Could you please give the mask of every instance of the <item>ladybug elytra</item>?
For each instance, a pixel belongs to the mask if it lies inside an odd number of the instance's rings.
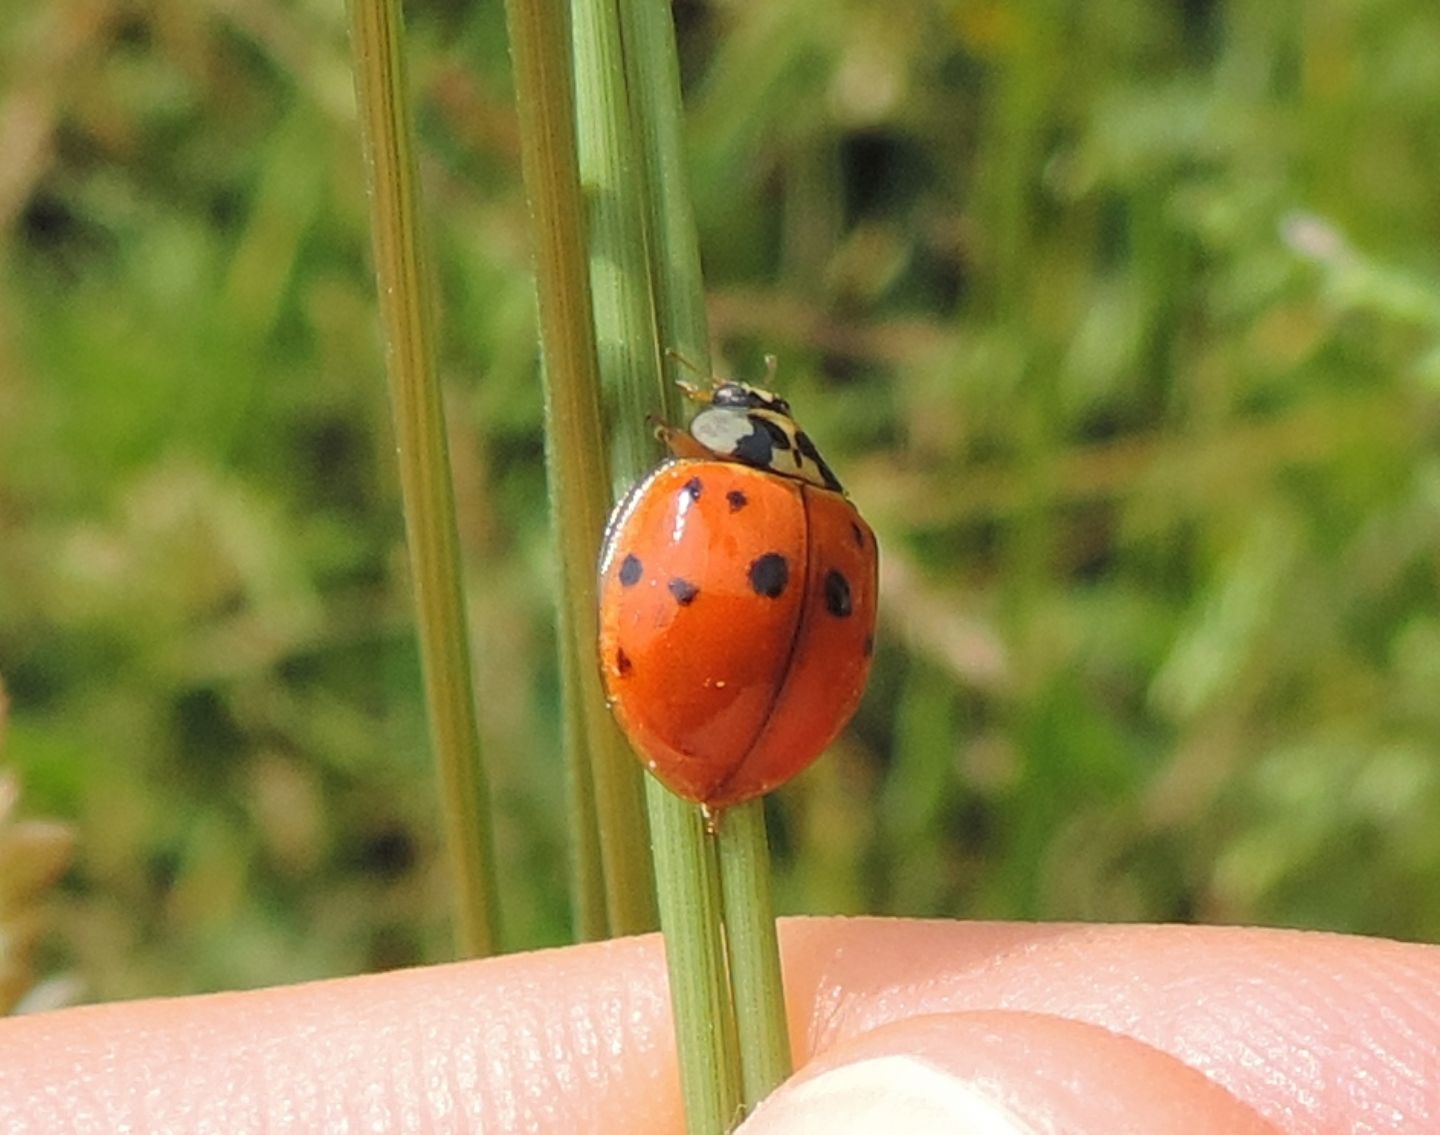
[[[709,391],[681,384],[691,398],[706,404],[686,431],[663,427],[658,431],[673,453],[628,492],[609,518],[600,563],[600,657],[608,699],[623,729],[650,770],[673,792],[703,806],[708,814],[769,792],[808,766],[847,723],[860,700],[870,669],[876,614],[878,557],[875,537],[781,397],[760,387],[717,380]]]

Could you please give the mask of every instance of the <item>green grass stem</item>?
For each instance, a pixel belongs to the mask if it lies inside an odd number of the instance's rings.
[[[620,6],[627,45],[627,68],[646,189],[650,257],[659,336],[675,368],[674,355],[709,370],[709,349],[698,243],[688,185],[683,106],[670,5],[656,0],[637,0]],[[726,812],[716,842],[721,879],[721,911],[731,983],[731,996],[741,1064],[742,1100],[747,1111],[791,1073],[790,1049],[769,876],[770,866],[762,802],[754,801]]]
[[[775,920],[771,895],[769,852],[763,802],[757,799],[726,811],[716,836],[721,873],[723,912],[745,1107],[751,1109],[792,1073],[792,1064]]]
[[[609,912],[602,865],[603,859],[593,773],[590,737],[579,669],[592,661],[588,653],[581,654],[562,597],[557,606],[557,635],[564,720],[562,738],[567,774],[567,807],[572,929],[578,941],[598,941],[609,936]],[[552,505],[552,519],[556,511]]]
[[[627,50],[627,76],[645,192],[647,230],[658,333],[670,379],[695,377],[676,372],[675,354],[708,372],[710,364],[709,340],[698,244],[687,173],[684,114],[671,6],[659,0],[637,0],[619,6]]]
[[[707,834],[700,810],[671,793],[652,777],[647,780],[655,865],[687,1129],[688,1135],[723,1135],[744,1115],[743,1079],[722,927],[722,897],[714,844]]]
[[[653,464],[658,450],[645,421],[660,408],[663,416],[672,418],[677,398],[662,382],[648,254],[644,186],[627,90],[621,33],[615,5],[597,0],[579,0],[573,6],[580,176],[586,200],[594,322],[601,375],[616,418],[614,465],[616,496]]]
[[[577,872],[586,872],[585,853],[598,845],[605,888],[604,906],[611,934],[637,933],[655,928],[656,915],[641,796],[641,772],[604,705],[595,653],[597,637],[595,556],[610,503],[607,449],[601,427],[596,347],[587,277],[588,252],[576,148],[570,29],[563,6],[541,0],[508,0],[507,8],[521,136],[523,173],[530,206],[546,400],[547,454],[552,516],[560,551],[563,614],[560,619],[567,705],[579,707],[584,730],[567,730],[572,782],[584,795],[587,765],[598,818],[598,838],[588,822],[575,833]],[[576,873],[577,917],[580,932],[590,934],[599,920],[599,901],[585,875]]]
[[[602,371],[619,391],[617,433],[634,441],[616,455],[617,484],[629,485],[652,464],[655,452],[646,423],[651,416],[676,421],[673,381],[658,381],[666,351],[708,368],[708,342],[698,248],[686,177],[678,64],[669,7],[654,0],[618,4],[580,3],[576,31],[582,173],[591,205],[592,276]],[[738,810],[731,834],[716,843],[708,837],[697,811],[652,785],[650,811],[687,1120],[691,1132],[725,1131],[789,1072],[789,1051],[768,882],[768,854],[760,805]],[[744,1014],[738,1017],[730,981],[737,976],[744,985]],[[722,859],[734,861],[722,877]],[[738,931],[725,930],[733,916]]]
[[[460,952],[469,956],[492,954],[497,944],[496,888],[487,792],[475,714],[451,477],[433,346],[432,313],[422,247],[404,61],[401,9],[396,0],[352,0],[350,8],[358,114],[370,192],[375,269],[402,489],[429,721],[440,773],[445,829],[457,897],[457,935]]]

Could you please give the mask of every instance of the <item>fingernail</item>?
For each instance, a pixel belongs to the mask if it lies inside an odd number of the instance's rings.
[[[964,1132],[968,1135],[1037,1135],[1036,1129],[970,1082],[962,1081],[914,1057],[890,1056],[861,1061],[825,1072],[791,1087],[782,1088],[743,1125],[736,1135],[763,1135],[769,1131],[793,1135],[849,1135],[899,1130],[905,1135]]]

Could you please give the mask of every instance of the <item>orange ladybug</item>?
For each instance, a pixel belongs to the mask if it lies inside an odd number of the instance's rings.
[[[681,383],[690,397],[707,404],[686,431],[660,428],[673,454],[630,490],[609,518],[600,561],[600,657],[609,703],[650,771],[676,794],[702,805],[708,814],[769,792],[807,767],[851,718],[869,677],[876,616],[878,554],[874,535],[782,398],[757,386],[719,381],[707,392]]]

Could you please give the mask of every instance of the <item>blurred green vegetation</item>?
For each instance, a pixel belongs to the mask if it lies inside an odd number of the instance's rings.
[[[756,374],[765,350],[782,357],[782,385],[884,542],[882,637],[870,696],[833,754],[772,801],[780,906],[788,910],[996,917],[1253,921],[1440,939],[1440,140],[1440,11],[1423,0],[1151,3],[1143,0],[845,3],[733,0],[677,8],[693,111],[693,179],[717,337],[729,369]],[[25,812],[73,822],[77,859],[56,900],[47,967],[79,973],[91,998],[247,986],[446,957],[446,895],[410,615],[341,8],[314,4],[60,0],[0,14],[0,667],[13,702],[6,756],[23,777]],[[420,3],[409,16],[485,748],[492,756],[508,945],[567,939],[552,597],[528,256],[500,6]]]

